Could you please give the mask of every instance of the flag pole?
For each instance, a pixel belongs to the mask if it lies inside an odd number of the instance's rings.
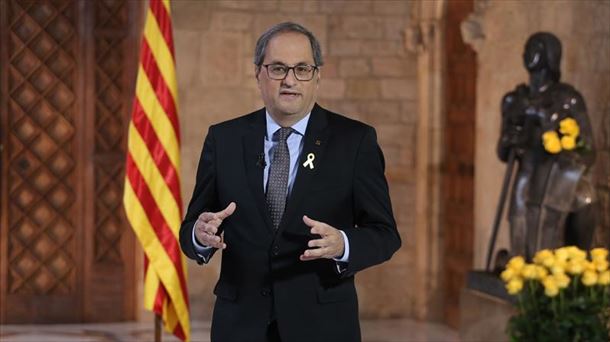
[[[160,315],[156,313],[155,314],[154,326],[155,336],[155,342],[161,342],[162,340],[161,328],[162,324],[162,320]]]

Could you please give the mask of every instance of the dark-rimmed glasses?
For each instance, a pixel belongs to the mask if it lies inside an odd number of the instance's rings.
[[[287,76],[289,71],[292,70],[294,75],[297,80],[302,81],[308,81],[312,80],[316,70],[319,68],[314,65],[301,64],[294,66],[290,67],[283,64],[275,63],[273,64],[263,64],[262,66],[266,68],[267,72],[269,78],[275,80],[284,80]]]

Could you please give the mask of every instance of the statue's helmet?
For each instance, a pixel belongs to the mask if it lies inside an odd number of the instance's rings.
[[[529,37],[526,43],[523,56],[525,66],[529,72],[537,71],[543,69],[547,69],[549,70],[554,81],[559,81],[561,73],[560,70],[560,65],[562,49],[560,40],[553,34],[546,32],[538,32]]]

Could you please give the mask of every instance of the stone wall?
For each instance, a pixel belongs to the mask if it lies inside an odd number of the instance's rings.
[[[288,20],[300,23],[312,30],[320,40],[325,57],[318,102],[323,106],[376,127],[379,141],[386,158],[386,173],[389,181],[394,211],[403,241],[403,246],[389,263],[359,273],[357,279],[361,317],[402,317],[411,315],[416,294],[413,288],[414,250],[413,240],[414,192],[415,129],[417,122],[417,67],[416,56],[406,51],[403,42],[404,30],[409,23],[411,2],[401,1],[178,1],[172,2],[182,136],[182,183],[184,202],[190,200],[200,150],[208,127],[212,124],[248,113],[263,106],[255,81],[252,60],[254,45],[259,35],[273,24]],[[193,262],[189,263],[189,286],[194,318],[209,318],[214,299],[212,290],[218,276],[220,258],[216,257],[210,265],[199,267]]]
[[[476,179],[475,194],[475,264],[479,267],[484,265],[485,255],[505,166],[497,160],[495,149],[500,127],[500,102],[503,95],[517,85],[528,81],[528,76],[522,65],[522,53],[525,42],[530,35],[538,31],[548,31],[557,35],[563,43],[562,81],[573,85],[584,96],[594,131],[598,151],[595,172],[598,189],[602,198],[600,210],[602,218],[596,244],[610,244],[610,208],[609,204],[610,166],[610,28],[608,22],[610,15],[610,1],[499,1],[477,0],[477,8],[472,18],[475,26],[479,25],[480,31],[471,33],[473,46],[478,53],[477,106],[477,123],[475,167]],[[504,227],[500,245],[507,245],[508,229]]]

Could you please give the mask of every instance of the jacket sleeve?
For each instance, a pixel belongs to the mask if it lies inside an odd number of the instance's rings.
[[[350,254],[347,269],[342,275],[344,277],[352,275],[361,270],[388,260],[401,245],[401,239],[398,233],[393,215],[387,182],[384,173],[384,156],[377,142],[375,130],[369,126],[361,141],[356,159],[356,166],[354,170],[353,188],[354,221],[357,226],[344,229],[350,243]]]
[[[212,126],[209,131],[204,143],[198,166],[196,178],[196,184],[184,220],[181,225],[180,232],[180,243],[183,253],[188,257],[195,260],[200,264],[207,263],[216,250],[215,248],[205,260],[196,251],[193,242],[193,232],[194,224],[201,213],[205,211],[218,211],[218,199],[216,187],[216,155],[214,135],[213,136],[214,127]]]

